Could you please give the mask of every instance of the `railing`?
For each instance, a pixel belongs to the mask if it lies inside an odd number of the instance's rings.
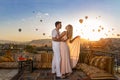
[[[115,51],[115,61],[114,59],[115,63],[115,69],[116,73],[119,73],[120,75],[120,52],[119,51]]]
[[[78,63],[81,63],[84,62],[84,59],[87,53],[88,54],[88,53],[93,53],[97,55],[104,55],[104,56],[109,56],[111,57],[114,58],[114,65],[113,66],[114,66],[114,71],[115,73],[120,73],[120,54],[119,54],[120,52],[119,51],[114,51],[114,52],[112,52],[110,51],[109,53],[108,51],[96,50],[96,49],[81,49]],[[47,60],[50,64],[52,60],[51,59],[50,57],[52,57],[52,56],[49,56],[53,54],[49,54],[49,51],[50,51],[50,53],[52,53],[52,49],[46,50],[45,48],[44,51],[48,51],[48,53],[49,55],[46,55],[46,58],[45,58],[45,56],[43,57],[43,59],[47,59],[48,58],[48,60]],[[46,62],[46,60],[41,60],[41,61],[45,61]],[[34,54],[33,55],[34,55]],[[41,54],[42,55],[42,54]],[[41,59],[42,59],[42,58]],[[49,59],[50,59],[50,60]],[[44,62],[43,62],[44,63]]]

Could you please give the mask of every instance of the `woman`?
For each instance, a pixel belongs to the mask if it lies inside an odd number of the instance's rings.
[[[72,73],[72,68],[75,67],[75,66],[77,63],[79,55],[78,56],[79,52],[78,50],[77,52],[75,51],[76,53],[74,55],[70,53],[73,53],[74,49],[75,50],[77,50],[73,48],[73,49],[72,48],[71,46],[75,46],[73,47],[77,46],[75,45],[76,41],[78,44],[78,40],[80,43],[80,39],[79,36],[78,36],[73,39],[72,40],[73,30],[72,24],[71,26],[70,24],[66,26],[66,31],[62,32],[60,36],[61,42],[60,43],[61,57],[61,73],[64,77],[66,74],[69,75]],[[80,47],[79,48],[80,44],[76,45],[79,47],[76,49],[81,50],[79,49]],[[77,62],[76,59],[76,55],[77,57]],[[71,51],[70,49],[71,49],[72,49]]]

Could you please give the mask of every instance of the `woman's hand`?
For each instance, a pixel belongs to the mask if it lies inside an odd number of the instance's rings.
[[[80,36],[77,36],[68,42],[72,43],[76,38],[80,38]]]
[[[79,38],[78,37],[80,38],[80,36],[76,36],[75,38]]]

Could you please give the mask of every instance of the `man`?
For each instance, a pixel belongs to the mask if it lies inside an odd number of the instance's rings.
[[[53,54],[52,67],[52,73],[55,74],[56,73],[57,78],[61,78],[62,76],[60,70],[60,63],[61,59],[60,54],[60,44],[59,33],[60,35],[59,28],[60,30],[62,26],[60,21],[57,21],[55,24],[55,26],[56,28],[52,30],[52,44]]]

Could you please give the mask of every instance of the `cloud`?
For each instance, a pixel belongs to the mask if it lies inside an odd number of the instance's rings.
[[[50,15],[48,14],[50,13],[45,13],[39,12],[36,14],[36,18],[43,18]]]
[[[42,13],[40,12],[39,12],[36,14],[36,18],[41,18],[42,17]]]
[[[44,13],[44,15],[49,16],[49,14],[48,13]]]

